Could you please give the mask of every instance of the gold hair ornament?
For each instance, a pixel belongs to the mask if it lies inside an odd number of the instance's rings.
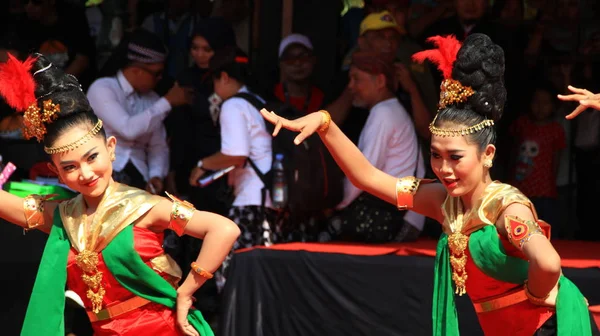
[[[52,100],[45,100],[43,103],[43,113],[40,113],[41,109],[38,107],[37,102],[30,105],[24,113],[23,121],[24,125],[23,130],[23,134],[26,139],[31,139],[32,137],[36,137],[38,141],[42,141],[47,131],[45,124],[51,122],[57,118],[60,111],[60,105],[52,103]]]
[[[468,98],[474,94],[474,90],[469,86],[465,86],[461,84],[458,80],[450,79],[446,79],[442,81],[441,86],[440,98],[438,106],[438,110],[444,109],[448,106],[453,104],[462,103],[466,102]]]
[[[85,143],[94,137],[101,129],[103,124],[102,120],[98,119],[96,125],[85,135],[79,139],[69,144],[57,147],[44,147],[45,152],[49,154],[53,154],[60,153],[73,150],[77,148]]]
[[[492,127],[494,124],[494,120],[486,119],[475,125],[462,129],[442,129],[435,126],[434,125],[437,118],[437,114],[433,121],[430,123],[429,128],[430,132],[434,135],[445,137],[463,136],[475,133],[482,130],[487,127]]]

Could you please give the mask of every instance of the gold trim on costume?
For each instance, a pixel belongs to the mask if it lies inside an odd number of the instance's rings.
[[[27,226],[26,231],[36,228],[45,224],[44,211],[44,205],[47,200],[56,196],[55,194],[42,196],[34,194],[24,197],[23,203],[24,213],[26,221]]]
[[[52,103],[52,100],[45,100],[43,103],[43,113],[40,113],[41,110],[38,106],[38,102],[31,104],[24,113],[23,122],[23,134],[26,139],[30,139],[35,136],[40,142],[43,138],[47,131],[45,124],[51,122],[57,118],[60,111],[60,105]]]
[[[442,206],[442,210],[444,217],[443,230],[448,236],[448,243],[451,255],[450,260],[453,272],[452,278],[455,283],[457,294],[461,295],[466,293],[466,283],[467,277],[465,266],[467,261],[465,251],[468,247],[468,240],[471,233],[487,225],[495,225],[495,223],[504,210],[510,205],[516,203],[522,204],[528,206],[533,213],[534,217],[537,222],[537,215],[533,206],[529,199],[517,189],[509,185],[494,181],[487,186],[478,202],[468,211],[464,214],[462,202],[459,197],[455,197],[447,196]]]
[[[79,139],[69,144],[57,147],[44,147],[45,152],[49,154],[53,154],[60,153],[73,150],[77,148],[85,143],[94,137],[101,129],[103,124],[102,120],[98,119],[98,121],[94,127],[85,135]]]
[[[415,195],[421,183],[429,183],[435,181],[431,179],[425,179],[417,178],[413,176],[405,176],[407,177],[398,178],[396,185],[396,194],[397,198],[396,203],[398,210],[407,210],[413,208],[414,195]]]
[[[166,192],[165,192],[169,198],[173,201],[172,211],[168,228],[174,231],[178,236],[182,236],[184,232],[186,226],[191,219],[193,215],[196,210],[194,206],[190,203],[186,201],[181,200],[174,196]]]
[[[85,213],[85,203],[81,194],[59,205],[60,216],[72,246],[77,250],[76,261],[77,266],[83,271],[82,279],[88,288],[87,296],[92,303],[92,312],[97,313],[101,311],[105,290],[102,285],[102,273],[97,270],[99,254],[125,227],[132,224],[156,205],[162,198],[141,190],[114,182],[108,186],[91,223],[87,223],[87,217]]]
[[[512,292],[500,297],[493,299],[481,302],[473,302],[476,313],[483,313],[493,311],[500,309],[517,304],[524,301],[528,300],[525,290],[519,288],[519,290]]]
[[[532,236],[537,235],[546,236],[540,227],[536,222],[529,220],[524,220],[516,216],[510,215],[506,215],[504,223],[508,238],[511,243],[520,250],[522,250],[525,243],[526,243],[530,240]]]

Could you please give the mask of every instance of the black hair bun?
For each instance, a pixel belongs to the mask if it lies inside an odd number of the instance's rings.
[[[501,118],[506,100],[507,95],[504,83],[505,59],[503,49],[492,41],[486,34],[472,34],[465,39],[458,53],[456,61],[453,69],[452,78],[459,81],[462,85],[472,87],[475,92],[467,101],[464,108],[469,108],[489,119],[496,121]]]
[[[40,54],[36,54],[37,59],[33,65],[31,71],[36,84],[35,95],[38,100],[38,106],[43,107],[43,101],[50,100],[55,104],[60,104],[60,110],[59,117],[65,116],[73,113],[88,112],[93,112],[89,103],[78,81],[74,76],[67,74],[61,69],[54,65],[44,56]]]

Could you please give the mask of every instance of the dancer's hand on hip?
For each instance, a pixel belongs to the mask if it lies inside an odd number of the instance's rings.
[[[558,95],[558,98],[563,101],[574,101],[580,104],[577,108],[565,117],[568,119],[572,119],[584,111],[590,108],[600,110],[600,94],[595,94],[587,90],[574,87],[569,85],[568,88],[574,94],[566,95]]]
[[[178,293],[177,295],[176,308],[176,321],[177,325],[183,333],[184,335],[191,336],[199,336],[199,333],[195,329],[189,322],[187,318],[190,309],[193,303],[193,299],[191,295],[186,295]]]
[[[276,126],[272,135],[276,136],[282,128],[301,133],[294,139],[294,143],[297,145],[301,143],[320,128],[323,121],[323,112],[315,112],[294,120],[289,120],[265,109],[261,109],[260,112],[265,119]]]

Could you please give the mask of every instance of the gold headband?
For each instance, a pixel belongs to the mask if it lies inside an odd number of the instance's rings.
[[[45,124],[51,122],[57,118],[60,111],[60,105],[52,103],[52,100],[45,100],[43,103],[43,113],[40,113],[40,109],[36,102],[30,105],[24,113],[23,122],[23,134],[26,139],[30,139],[35,136],[40,142],[44,137],[47,131]]]
[[[57,147],[44,147],[45,152],[49,154],[53,154],[60,153],[73,150],[77,148],[85,143],[94,137],[101,129],[103,124],[102,120],[98,119],[98,121],[94,127],[85,135],[79,139],[69,144]]]
[[[472,134],[476,132],[480,131],[487,127],[492,127],[494,124],[493,120],[486,119],[475,125],[467,128],[461,129],[441,129],[434,126],[434,125],[437,118],[437,114],[431,124],[430,122],[429,128],[430,132],[434,135],[445,137],[463,136],[465,135]]]
[[[448,106],[453,104],[466,102],[467,99],[474,94],[474,90],[469,86],[463,86],[459,81],[452,79],[446,79],[442,81],[441,85],[440,100],[438,106],[438,110],[444,109]]]

